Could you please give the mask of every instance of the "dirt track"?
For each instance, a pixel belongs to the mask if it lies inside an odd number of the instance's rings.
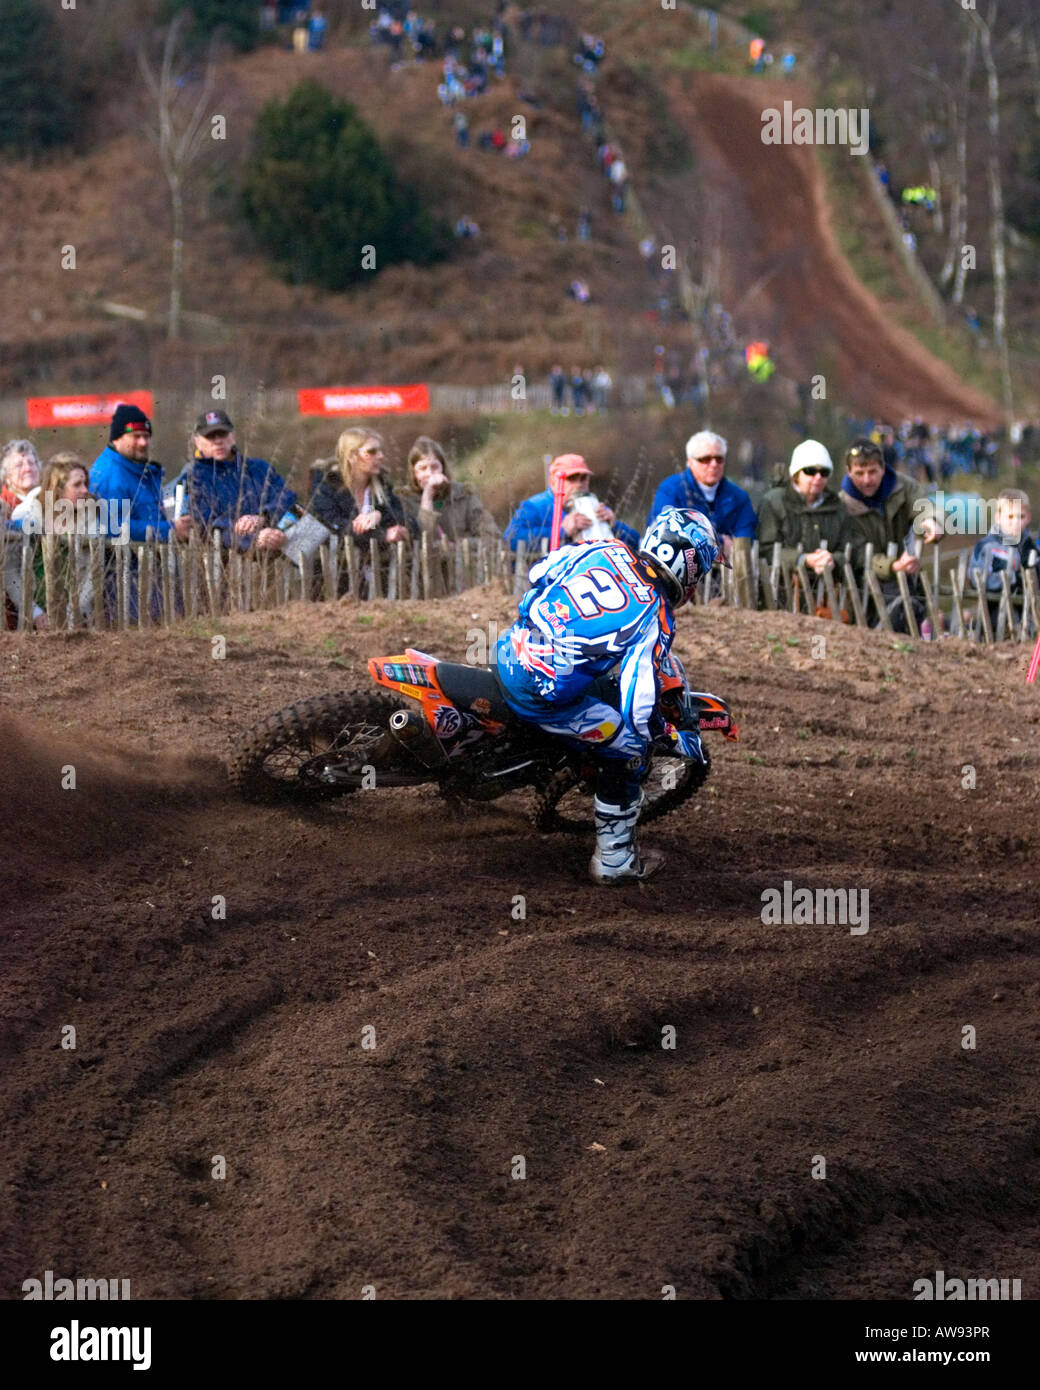
[[[0,1079],[7,1181],[0,1235],[0,1293],[19,1298],[24,1278],[57,1275],[130,1278],[134,1297],[356,1298],[368,1283],[383,1297],[659,1298],[666,1283],[682,1297],[909,1298],[915,1277],[1021,1277],[1023,1298],[1040,1294],[1036,878],[1037,694],[1023,683],[1025,656],[917,648],[784,616],[709,611],[681,617],[679,648],[696,680],[731,697],[743,742],[715,745],[715,771],[702,800],[646,833],[670,858],[654,883],[608,893],[583,880],[589,845],[534,835],[509,800],[458,825],[427,792],[357,796],[347,813],[256,810],[226,797],[218,763],[226,733],[301,695],[362,683],[364,657],[413,642],[462,659],[468,630],[507,609],[477,593],[420,614],[376,604],[363,614],[346,603],[230,623],[227,661],[212,660],[207,635],[4,639],[5,707],[0,803],[8,849]],[[800,886],[870,889],[870,928],[762,925],[761,892],[788,879]],[[77,790],[60,790],[60,766],[76,765]],[[60,1050],[60,1027],[74,1024],[77,1050]],[[510,917],[514,894],[527,897],[526,922]],[[827,656],[811,658],[811,635],[828,636]],[[978,788],[962,790],[963,764],[976,766]],[[227,897],[226,922],[210,915],[215,894]],[[376,1027],[376,1051],[361,1050],[363,1026]],[[977,1029],[976,1051],[961,1048],[963,1025]],[[215,1154],[227,1159],[226,1180],[209,1176]],[[678,1030],[674,1051],[659,1046],[666,1024]],[[525,1156],[527,1178],[510,1177],[514,1155]],[[810,1177],[822,1153],[827,1180]]]
[[[837,376],[844,393],[867,413],[898,421],[920,416],[935,424],[972,420],[995,423],[999,413],[995,403],[960,380],[951,368],[929,353],[912,334],[898,326],[856,276],[839,249],[831,226],[822,171],[812,146],[762,144],[762,109],[790,98],[796,106],[816,106],[809,93],[799,88],[710,74],[701,74],[669,84],[669,107],[696,145],[707,204],[720,212],[722,262],[729,306],[744,305],[765,336],[776,335],[782,345],[786,371],[806,381],[817,371]],[[875,220],[878,215],[863,192],[863,216]]]

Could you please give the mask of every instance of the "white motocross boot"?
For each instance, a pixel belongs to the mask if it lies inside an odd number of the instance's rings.
[[[597,796],[594,801],[596,836],[596,850],[590,861],[589,872],[594,882],[605,885],[647,878],[664,863],[664,855],[653,850],[640,857],[636,841],[636,828],[640,807],[640,800],[627,808],[601,801]]]

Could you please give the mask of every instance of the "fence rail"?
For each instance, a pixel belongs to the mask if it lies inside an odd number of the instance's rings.
[[[521,543],[513,551],[500,540],[465,539],[453,545],[424,534],[419,542],[363,543],[333,537],[294,563],[276,552],[245,551],[225,545],[219,531],[205,543],[194,534],[184,543],[149,540],[139,544],[86,535],[0,536],[0,554],[8,626],[30,629],[43,612],[49,630],[148,628],[278,607],[294,601],[320,602],[350,594],[358,600],[421,601],[455,595],[480,585],[518,596],[526,589],[531,564],[547,551],[546,541],[533,551]],[[799,614],[819,620],[875,627],[915,639],[945,635],[981,643],[1024,642],[1040,633],[1040,586],[1035,565],[1024,568],[1018,593],[1003,572],[999,590],[987,588],[982,573],[969,571],[969,555],[963,551],[942,573],[938,551],[913,580],[900,573],[885,593],[873,571],[871,547],[867,547],[861,574],[852,570],[850,549],[819,576],[809,571],[804,554],[786,564],[779,544],[765,557],[758,542],[736,541],[732,569],[716,567],[699,588],[694,602]]]

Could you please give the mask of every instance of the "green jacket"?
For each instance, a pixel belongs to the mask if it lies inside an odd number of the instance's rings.
[[[434,539],[441,533],[451,542],[467,537],[493,539],[499,535],[499,529],[494,519],[484,507],[472,486],[451,479],[446,497],[436,502],[434,511],[426,511],[421,506],[421,493],[413,489],[402,489],[399,495],[409,516],[417,521],[422,532],[429,532]]]
[[[760,546],[760,563],[771,565],[774,543],[781,543],[782,563],[785,569],[796,565],[799,544],[805,554],[821,548],[822,541],[835,556],[835,564],[839,569],[844,563],[844,547],[852,538],[851,523],[846,509],[837,493],[825,489],[816,508],[810,508],[792,483],[788,482],[766,491],[759,505],[757,534]]]
[[[911,478],[897,473],[895,486],[879,510],[870,508],[844,490],[840,495],[851,520],[854,568],[862,574],[865,547],[870,542],[874,549],[872,564],[873,571],[881,582],[893,579],[892,559],[886,554],[889,543],[897,545],[897,555],[903,552],[907,535],[919,519],[934,518],[935,509],[923,486]]]

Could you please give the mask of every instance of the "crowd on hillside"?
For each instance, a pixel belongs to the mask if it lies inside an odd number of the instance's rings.
[[[420,434],[407,454],[405,483],[398,492],[390,476],[381,434],[360,425],[341,432],[333,457],[314,465],[310,495],[303,504],[270,462],[240,453],[233,423],[225,410],[207,409],[196,420],[189,461],[164,488],[162,466],[151,458],[152,423],[136,405],[120,404],[111,419],[109,443],[90,464],[73,453],[57,453],[43,465],[31,440],[11,440],[0,453],[0,511],[6,544],[3,565],[6,625],[16,627],[20,608],[36,627],[43,627],[43,556],[36,550],[26,575],[21,536],[92,534],[137,544],[153,536],[161,542],[215,541],[246,556],[265,553],[302,566],[332,534],[357,549],[359,574],[371,560],[370,542],[416,544],[424,534],[449,546],[463,539],[496,539],[537,552],[551,537],[555,490],[562,493],[562,544],[616,536],[630,544],[638,537],[593,490],[593,470],[580,454],[562,453],[549,467],[549,487],[522,502],[502,530],[471,485],[454,479],[446,452],[436,440]],[[727,441],[711,431],[699,431],[687,440],[685,466],[659,484],[645,522],[669,505],[706,513],[729,548],[737,540],[758,539],[768,563],[778,545],[780,587],[788,583],[801,555],[812,573],[862,580],[869,569],[881,597],[897,630],[906,622],[898,576],[905,575],[924,636],[928,617],[916,584],[921,548],[942,536],[943,518],[922,483],[902,471],[891,432],[883,428],[857,438],[844,454],[845,473],[835,491],[832,456],[822,442],[803,440],[756,509],[747,491],[726,475]],[[978,539],[971,564],[982,566],[987,589],[1002,590],[1001,569],[1020,587],[1023,567],[1036,562],[1028,497],[1014,488],[1001,493],[992,532]],[[62,548],[58,581],[66,600],[85,617],[95,602],[88,546]],[[114,582],[107,582],[102,601],[109,611],[115,601]]]

